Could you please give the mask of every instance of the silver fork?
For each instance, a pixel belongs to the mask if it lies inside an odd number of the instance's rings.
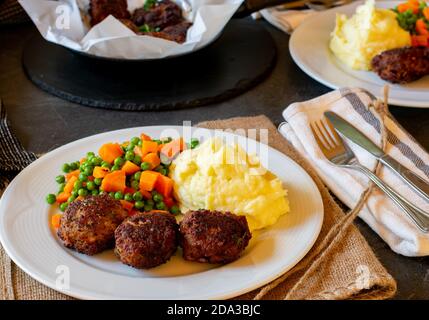
[[[321,120],[311,123],[310,126],[316,141],[322,152],[326,157],[329,160],[334,164],[341,167],[357,170],[364,174],[370,179],[397,205],[406,213],[422,232],[429,233],[429,214],[414,205],[399,194],[379,178],[371,171],[359,163],[351,149],[344,143],[328,119],[324,118],[325,121]]]

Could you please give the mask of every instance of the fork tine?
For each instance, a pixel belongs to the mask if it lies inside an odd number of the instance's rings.
[[[317,122],[313,122],[315,123],[310,123],[310,127],[312,131],[314,138],[315,136],[316,141],[320,148],[325,150],[329,150],[330,148],[330,146],[325,140],[322,133],[320,131],[319,127],[317,126]]]
[[[337,145],[338,144],[334,142],[336,141],[332,141],[332,138],[327,129],[325,125],[322,120],[320,120],[316,122],[317,127],[318,125],[319,130],[324,138],[324,139],[331,148],[335,148]]]
[[[330,121],[327,119],[326,118],[326,123],[330,129],[330,131],[334,139],[336,140],[337,144],[340,144],[342,140],[342,139],[337,132]]]

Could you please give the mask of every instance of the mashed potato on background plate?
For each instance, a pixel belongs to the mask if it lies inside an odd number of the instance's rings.
[[[251,231],[263,228],[275,224],[279,217],[289,212],[289,204],[286,191],[277,177],[262,167],[258,158],[254,156],[250,156],[237,144],[228,145],[220,139],[210,139],[196,149],[183,151],[173,162],[170,167],[170,176],[174,182],[174,192],[182,211],[202,209],[224,211],[229,211],[234,214],[246,216]]]
[[[357,70],[370,70],[373,57],[386,50],[403,47],[411,45],[411,37],[409,33],[401,28],[397,22],[396,15],[392,10],[377,8],[375,6],[374,0],[368,0],[365,4],[358,7],[355,14],[349,20],[345,14],[337,14],[335,30],[331,33],[330,48],[337,58],[351,68]]]

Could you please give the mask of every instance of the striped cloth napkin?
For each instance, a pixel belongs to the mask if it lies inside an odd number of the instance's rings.
[[[13,177],[37,158],[35,154],[26,151],[16,137],[12,133],[9,127],[5,108],[0,99],[0,196]]]
[[[381,145],[381,129],[379,120],[368,107],[373,103],[376,98],[366,90],[344,88],[305,102],[291,104],[282,114],[286,121],[280,125],[279,130],[307,160],[317,172],[329,189],[343,202],[349,207],[353,208],[369,184],[369,180],[359,172],[334,166],[324,156],[317,144],[311,131],[309,124],[314,121],[322,118],[325,111],[330,110],[338,114],[361,131],[377,145]],[[386,241],[393,251],[406,256],[424,256],[429,255],[429,235],[420,231],[406,215],[379,189],[374,189],[359,215],[368,225]],[[386,153],[424,179],[429,180],[429,155],[397,122],[389,113],[384,121],[387,135]],[[390,169],[383,167],[379,177],[406,198],[429,213],[429,203],[419,196],[395,174]],[[348,142],[361,164],[374,171],[377,162],[372,155],[352,142]]]

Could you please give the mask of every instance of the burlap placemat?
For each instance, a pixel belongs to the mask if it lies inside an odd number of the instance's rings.
[[[269,130],[269,145],[293,159],[305,169],[315,181],[322,195],[325,212],[323,227],[319,236],[313,248],[301,262],[286,274],[266,286],[237,298],[240,299],[385,299],[393,296],[396,291],[396,282],[380,263],[373,252],[355,226],[351,225],[342,232],[328,232],[336,228],[345,215],[316,174],[294,149],[277,131],[276,127],[264,116],[257,117],[237,118],[206,122],[198,125],[202,127],[214,129],[259,129],[264,128]],[[69,299],[69,297],[43,286],[28,276],[14,264],[0,247],[0,299]]]

